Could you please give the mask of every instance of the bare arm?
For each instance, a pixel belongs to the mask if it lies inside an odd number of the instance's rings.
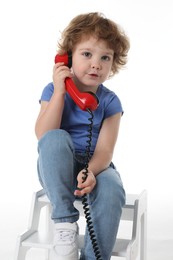
[[[89,163],[89,168],[93,173],[95,176],[103,170],[107,168],[110,164],[112,160],[115,145],[117,140],[119,129],[120,122],[121,116],[121,112],[117,114],[112,116],[104,120],[99,136],[95,150],[95,151]]]
[[[78,188],[83,189],[81,190],[77,190],[75,191],[75,195],[81,196],[86,193],[90,193],[96,184],[96,175],[98,174],[109,166],[112,160],[114,149],[117,139],[118,135],[121,116],[121,113],[117,113],[117,114],[110,117],[104,120],[99,136],[95,150],[95,151],[89,163],[88,174],[87,180],[84,183],[82,179],[83,175],[82,170],[78,175]]]
[[[43,101],[41,103],[41,107],[35,126],[35,132],[38,139],[39,139],[49,130],[57,129],[60,128],[62,116],[64,105],[64,96],[66,92],[65,88],[65,84],[64,82],[66,77],[72,77],[72,75],[68,67],[63,65],[63,63],[56,63],[54,66],[53,70],[53,74],[54,92],[49,102]]]
[[[64,96],[58,95],[60,96],[53,95],[50,101],[51,102],[42,101],[41,104],[40,112],[36,121],[35,128],[35,132],[38,139],[39,139],[49,130],[57,129],[60,128],[61,121],[64,104]]]

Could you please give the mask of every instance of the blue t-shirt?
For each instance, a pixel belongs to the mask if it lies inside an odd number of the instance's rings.
[[[80,109],[71,98],[67,92],[65,98],[65,103],[62,117],[61,128],[68,132],[71,136],[75,149],[76,153],[85,153],[88,137],[88,133],[89,125],[90,121],[88,119],[92,116],[88,112]],[[100,129],[102,125],[103,120],[119,112],[123,113],[122,105],[119,99],[115,93],[107,88],[101,84],[98,88],[96,94],[99,100],[99,105],[97,109],[93,113],[94,118],[93,118],[92,141],[91,150],[91,154],[93,153],[96,145]],[[53,83],[49,83],[44,89],[42,93],[40,101],[49,101],[51,98],[54,91]]]

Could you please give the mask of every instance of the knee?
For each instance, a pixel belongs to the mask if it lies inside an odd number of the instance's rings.
[[[122,208],[125,204],[126,194],[125,196],[125,191],[122,184],[118,182],[118,184],[117,182],[114,189],[112,189],[113,196],[110,198],[112,198],[112,202],[115,207],[118,208],[116,207]]]
[[[60,129],[56,129],[54,130],[50,130],[44,134],[42,138],[39,140],[38,145],[38,149],[39,151],[43,150],[50,151],[53,153],[54,151],[57,152],[57,150],[59,151],[63,149],[67,149],[67,147],[73,150],[73,146],[71,138],[69,134],[64,130]]]
[[[102,196],[102,200],[106,203],[106,202],[110,203],[113,208],[120,208],[124,207],[126,195],[125,197],[125,191],[123,187],[123,184],[120,177],[119,173],[112,169],[112,170],[105,172],[105,174],[99,176],[97,183],[97,191],[100,195],[98,196]]]

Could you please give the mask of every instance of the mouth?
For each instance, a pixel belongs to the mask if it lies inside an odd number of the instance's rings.
[[[99,76],[96,74],[92,73],[87,75],[91,76],[89,77],[93,77],[97,78]]]

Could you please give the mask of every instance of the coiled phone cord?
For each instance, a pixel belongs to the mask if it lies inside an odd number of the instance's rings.
[[[97,242],[95,233],[91,217],[90,211],[86,194],[85,193],[82,197],[82,202],[85,216],[87,224],[88,231],[89,233],[93,248],[96,259],[97,260],[102,260]],[[92,116],[89,118],[88,119],[90,122],[88,126],[89,127],[88,132],[88,137],[86,149],[86,159],[85,166],[83,174],[84,174],[83,179],[83,181],[84,183],[87,178],[88,174],[88,165],[90,158],[90,151],[92,139],[92,135],[93,119],[93,112],[89,109],[87,109],[87,112]]]

